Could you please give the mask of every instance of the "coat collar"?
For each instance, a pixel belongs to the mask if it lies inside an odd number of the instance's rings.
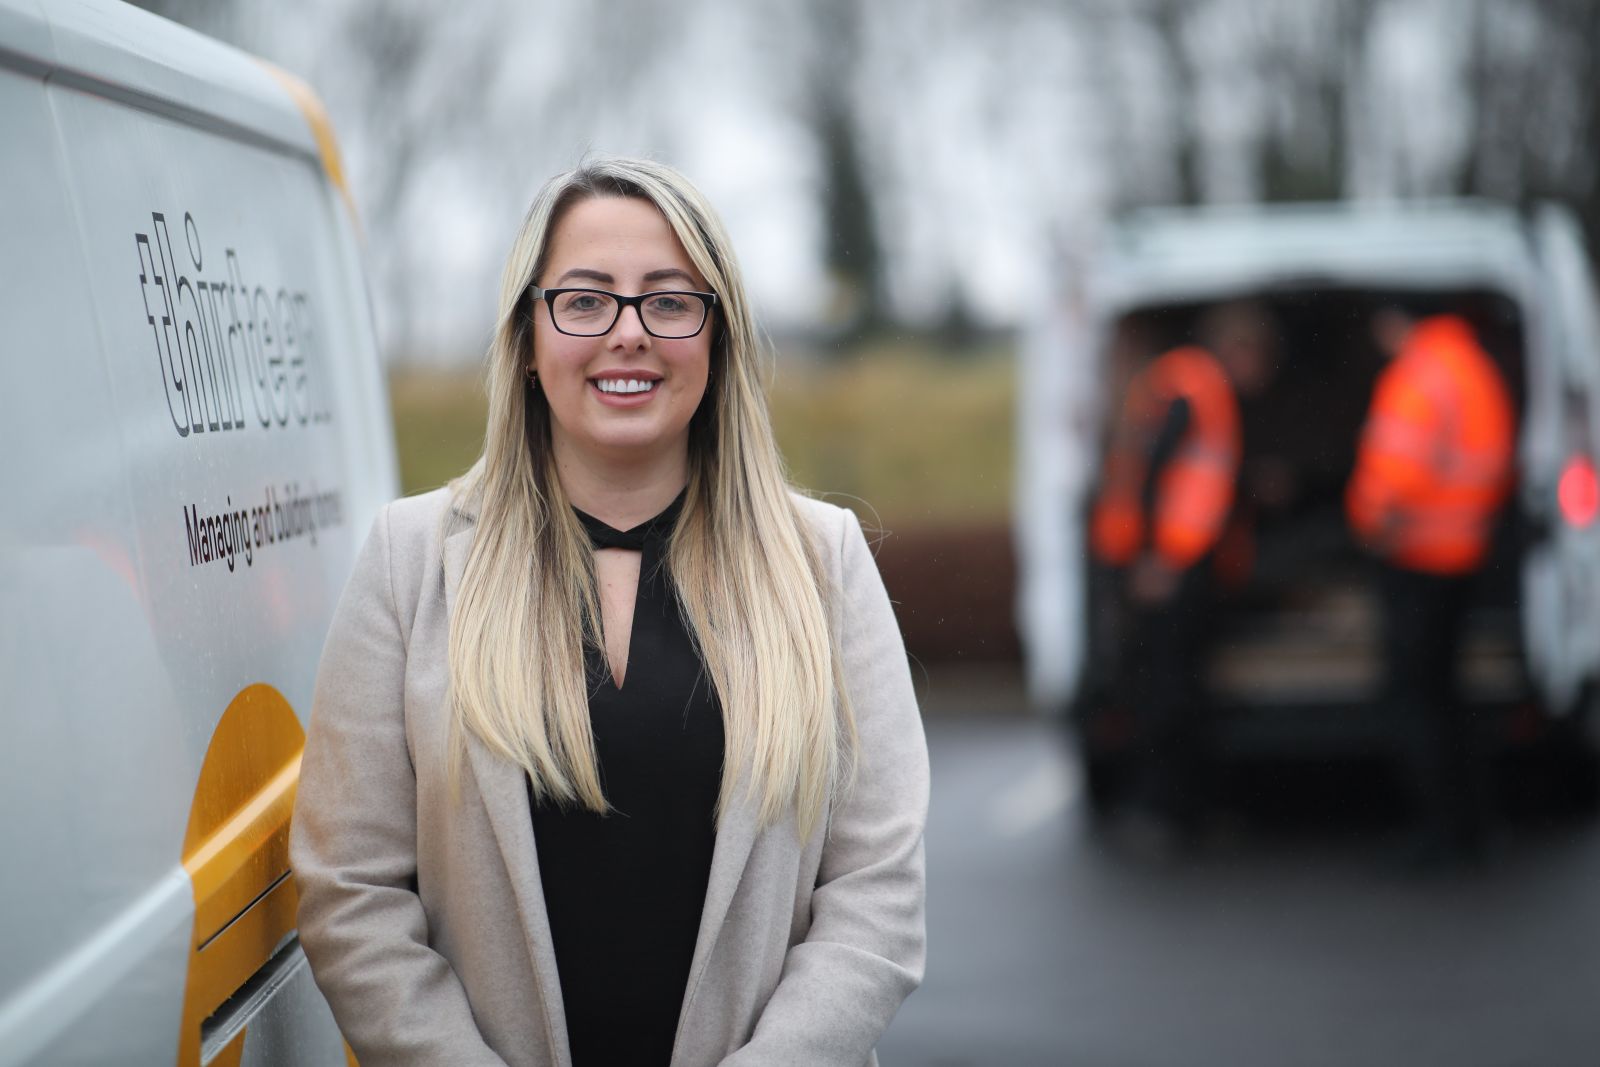
[[[538,864],[525,773],[521,767],[489,751],[469,731],[466,744],[469,765],[508,870],[540,994],[546,1028],[560,1067],[570,1064],[560,984]],[[703,910],[680,1015],[680,1033],[709,962],[758,835],[758,808],[747,791],[748,780],[743,773],[719,822]],[[451,502],[451,511],[460,519],[443,543],[443,565],[447,618],[452,611],[469,554],[476,525],[476,508],[458,497]]]

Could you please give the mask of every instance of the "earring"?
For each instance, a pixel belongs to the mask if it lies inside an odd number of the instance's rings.
[[[538,383],[536,370],[533,366],[529,366],[526,370],[526,374],[531,386],[537,389]]]

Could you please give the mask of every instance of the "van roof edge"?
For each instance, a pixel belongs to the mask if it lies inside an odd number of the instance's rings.
[[[149,12],[115,0],[81,0],[71,5],[36,7],[23,0],[0,0],[0,67],[268,149],[304,157],[320,165],[323,154],[299,104],[255,56]]]

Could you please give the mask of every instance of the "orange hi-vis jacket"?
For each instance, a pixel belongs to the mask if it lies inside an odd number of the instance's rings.
[[[1233,388],[1217,360],[1203,348],[1188,346],[1166,352],[1138,374],[1131,383],[1106,459],[1100,491],[1091,520],[1091,547],[1098,560],[1113,565],[1129,564],[1148,548],[1173,569],[1187,569],[1217,545],[1233,503],[1241,450],[1240,415]],[[1169,462],[1156,473],[1150,517],[1145,515],[1144,493],[1152,450],[1172,403],[1181,398],[1189,404],[1190,420]]]
[[[1487,554],[1494,517],[1509,492],[1513,476],[1514,418],[1512,403],[1500,374],[1465,322],[1456,316],[1437,316],[1418,323],[1378,380],[1360,442],[1354,474],[1347,488],[1346,509],[1353,531],[1388,561],[1402,568],[1442,575],[1466,574],[1478,568]]]

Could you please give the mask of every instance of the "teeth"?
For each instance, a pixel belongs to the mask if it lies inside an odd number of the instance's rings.
[[[654,381],[606,379],[598,379],[595,384],[603,392],[614,394],[630,394],[648,392],[654,385]]]

